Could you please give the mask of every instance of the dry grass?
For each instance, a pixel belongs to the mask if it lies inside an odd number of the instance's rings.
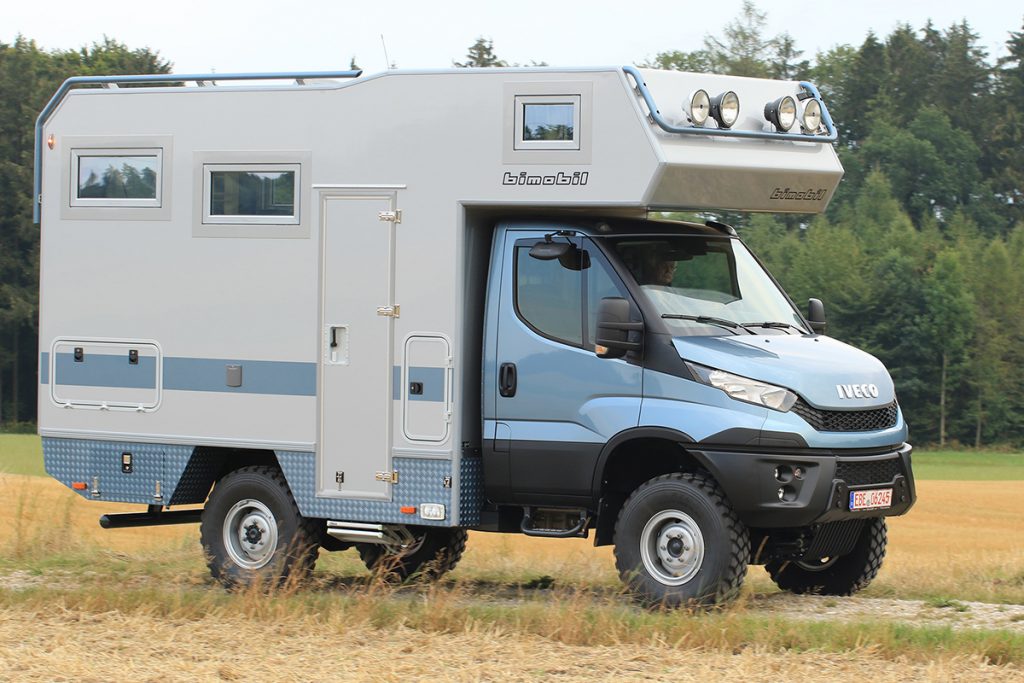
[[[957,657],[922,663],[878,658],[868,647],[841,653],[806,652],[782,654],[753,646],[726,653],[676,647],[655,641],[640,648],[619,645],[580,647],[479,624],[460,633],[427,632],[398,625],[383,630],[349,622],[342,613],[322,619],[254,620],[250,618],[218,614],[196,619],[165,618],[144,614],[90,614],[58,605],[48,610],[0,610],[0,641],[8,644],[0,650],[0,671],[11,680],[144,681],[267,680],[285,681],[536,680],[573,681],[678,681],[837,680],[870,672],[872,681],[1021,681],[1020,673],[986,664],[976,657]]]
[[[745,596],[729,610],[705,615],[642,611],[621,595],[609,548],[595,549],[585,540],[555,540],[473,533],[465,559],[451,580],[435,586],[388,587],[367,574],[352,552],[322,556],[314,582],[268,595],[255,590],[231,595],[210,582],[201,557],[195,525],[103,531],[96,522],[99,513],[138,508],[85,501],[48,478],[0,476],[0,621],[0,679],[56,679],[229,680],[273,677],[282,680],[375,679],[507,680],[549,678],[556,680],[697,680],[834,679],[836,675],[870,673],[874,680],[1024,680],[1017,666],[1024,662],[1024,637],[1005,631],[966,632],[888,621],[808,622],[765,611],[762,595],[776,592],[759,568],[753,568]],[[984,599],[1024,603],[1024,532],[1017,523],[1016,501],[1024,492],[1024,482],[980,482],[967,491],[952,482],[919,482],[921,503],[908,517],[891,520],[891,551],[872,594],[928,597],[935,601]]]

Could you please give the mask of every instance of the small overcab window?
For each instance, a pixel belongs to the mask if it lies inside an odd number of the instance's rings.
[[[207,224],[296,224],[300,222],[298,196],[300,164],[220,164],[216,165],[204,165],[204,211],[203,222]]]
[[[532,95],[515,97],[516,115],[516,136],[515,149],[560,149],[579,150],[580,95]]]
[[[134,150],[112,150],[72,149],[73,183],[71,201],[71,206],[122,207],[161,207],[161,195],[162,149]]]

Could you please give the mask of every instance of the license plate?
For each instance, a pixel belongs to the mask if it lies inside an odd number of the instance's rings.
[[[885,489],[879,489],[855,491],[850,492],[849,510],[853,511],[879,509],[891,507],[893,488],[887,488]]]

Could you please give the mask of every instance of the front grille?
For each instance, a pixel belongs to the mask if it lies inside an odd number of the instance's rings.
[[[898,416],[898,407],[895,401],[881,408],[865,410],[837,411],[822,410],[811,406],[802,399],[798,399],[791,410],[800,416],[818,431],[842,432],[871,431],[885,429],[895,426]]]
[[[841,460],[837,462],[836,478],[845,481],[848,486],[855,486],[877,484],[886,484],[892,482],[896,475],[903,474],[899,456],[885,459],[856,461],[852,460]]]

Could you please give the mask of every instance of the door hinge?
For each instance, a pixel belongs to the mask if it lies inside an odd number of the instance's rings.
[[[390,471],[392,472],[382,471],[375,472],[375,480],[397,485],[399,478],[399,474],[397,470]]]
[[[396,305],[382,306],[377,307],[376,311],[378,316],[391,317],[397,318],[400,317],[400,304],[394,304]]]
[[[402,210],[394,210],[392,211],[381,211],[378,215],[380,221],[392,222],[398,224],[402,222]]]

